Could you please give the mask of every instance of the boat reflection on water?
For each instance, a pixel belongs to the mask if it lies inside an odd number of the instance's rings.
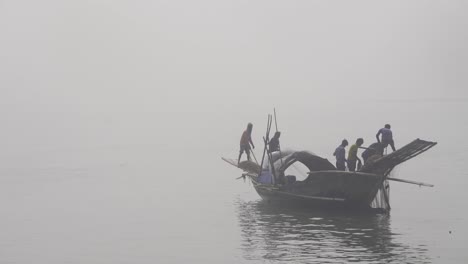
[[[275,206],[262,201],[247,202],[238,200],[237,204],[239,223],[242,235],[242,243],[241,247],[245,260],[279,262],[290,261],[294,263],[343,263],[352,262],[375,263],[428,263],[432,262],[427,253],[427,247],[423,245],[409,246],[396,241],[398,234],[392,233],[390,226],[390,215],[364,214],[357,214],[338,212],[309,212],[301,208],[287,208]]]

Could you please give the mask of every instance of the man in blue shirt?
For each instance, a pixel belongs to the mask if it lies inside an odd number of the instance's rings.
[[[336,166],[338,170],[345,171],[346,169],[346,165],[345,167],[346,160],[345,155],[346,157],[346,152],[345,147],[348,146],[348,142],[345,138],[342,142],[342,144],[336,148],[335,152],[333,154],[336,158]]]
[[[382,144],[383,149],[385,149],[389,144],[394,152],[396,150],[394,144],[393,137],[390,124],[386,124],[385,127],[380,129],[376,135],[377,141]],[[382,139],[379,138],[380,135],[382,135]]]

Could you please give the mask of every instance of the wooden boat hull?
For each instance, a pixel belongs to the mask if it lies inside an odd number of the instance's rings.
[[[271,202],[297,204],[320,208],[369,208],[377,190],[383,181],[383,176],[374,174],[353,172],[333,171],[320,171],[311,173],[306,180],[279,186],[258,183],[255,178],[252,178],[253,185],[259,195],[265,200]]]

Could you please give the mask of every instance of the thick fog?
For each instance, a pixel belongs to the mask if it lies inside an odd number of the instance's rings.
[[[415,260],[438,259],[445,263],[460,263],[464,259],[462,246],[467,244],[466,213],[466,140],[468,104],[468,5],[466,1],[208,1],[57,1],[0,0],[0,201],[1,263],[186,263],[240,263],[244,255],[259,255],[258,260],[265,260],[271,247],[268,243],[264,250],[243,249],[241,244],[255,227],[240,228],[246,215],[252,224],[270,216],[256,208],[260,199],[249,185],[234,180],[241,172],[221,161],[220,157],[236,158],[239,150],[239,139],[248,122],[254,123],[253,138],[259,157],[268,114],[277,109],[282,148],[307,149],[334,161],[333,151],[344,137],[352,142],[363,136],[366,146],[375,140],[375,133],[386,123],[391,123],[397,148],[417,138],[440,142],[435,149],[398,168],[403,178],[432,183],[436,188],[423,190],[409,185],[392,185],[392,221],[383,224],[387,236],[375,235],[369,246],[377,245],[382,256],[414,256]],[[345,246],[349,252],[372,252],[359,249],[347,243],[349,230],[357,230],[352,222],[342,225],[345,238],[333,237],[329,256],[346,253],[333,251]],[[269,241],[268,234],[261,225],[258,241]],[[383,227],[371,225],[359,228],[371,230]],[[309,262],[317,255],[307,255],[303,260]],[[311,215],[303,223],[310,228]]]
[[[220,113],[209,121],[224,117],[234,122],[247,117],[234,114],[240,110],[256,116],[264,123],[266,113],[276,106],[282,114],[320,110],[317,106],[334,106],[351,110],[356,105],[378,100],[466,100],[468,79],[468,34],[465,1],[393,1],[389,2],[357,1],[6,1],[0,1],[0,118],[2,122],[1,143],[3,155],[24,147],[44,147],[51,144],[94,144],[100,141],[140,140],[159,135],[167,137],[181,132],[209,136],[211,128],[205,123],[195,121],[210,113]]]

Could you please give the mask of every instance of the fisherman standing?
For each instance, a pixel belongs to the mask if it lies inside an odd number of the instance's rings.
[[[389,144],[394,152],[396,150],[394,144],[393,137],[390,124],[386,124],[385,127],[380,129],[376,135],[377,141],[382,144],[383,149],[385,149]],[[382,135],[382,139],[379,138],[380,135]]]
[[[361,160],[357,157],[358,148],[361,147],[364,142],[365,141],[361,138],[359,138],[355,141],[357,142],[351,146],[348,153],[348,158],[347,162],[349,171],[356,171],[356,164],[358,161],[358,169],[360,168],[362,164]]]
[[[251,135],[253,127],[252,123],[248,123],[247,128],[243,133],[240,142],[240,151],[238,159],[238,165],[240,162],[240,160],[243,153],[245,151],[247,155],[247,158],[250,162],[250,155],[251,147],[249,146],[252,146],[253,150],[255,147],[251,138]]]
[[[276,131],[273,137],[269,142],[269,151],[271,152],[280,151],[280,145],[279,140],[281,133],[282,132]]]
[[[345,166],[346,160],[345,155],[346,157],[346,152],[345,147],[348,146],[348,141],[345,139],[344,139],[341,144],[342,145],[338,146],[333,154],[336,158],[336,166],[338,170],[345,171],[346,169],[346,164]]]

